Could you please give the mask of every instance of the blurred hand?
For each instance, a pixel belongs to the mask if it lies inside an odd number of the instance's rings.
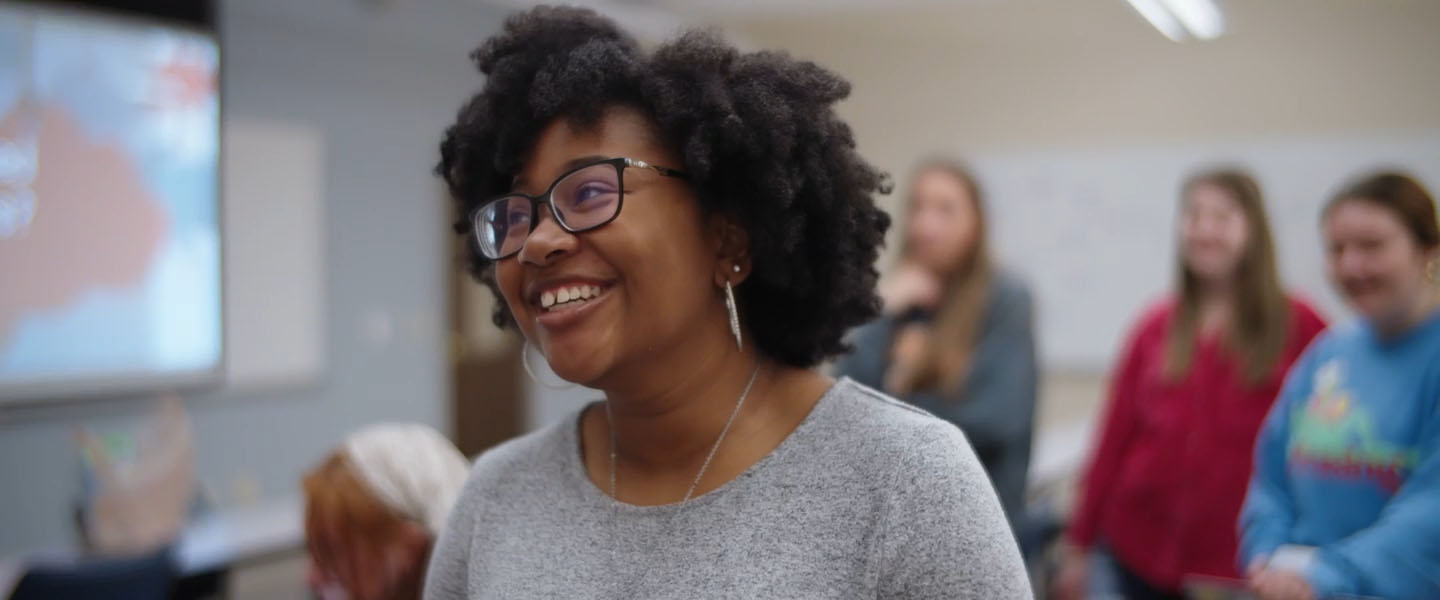
[[[1051,598],[1055,600],[1084,600],[1087,594],[1089,561],[1086,553],[1078,549],[1066,549],[1051,589]]]
[[[912,366],[918,364],[924,357],[928,347],[929,339],[928,327],[921,324],[911,324],[903,327],[895,334],[891,352],[891,359],[893,363],[901,363]]]
[[[938,304],[943,291],[942,282],[927,269],[912,263],[901,263],[893,274],[886,278],[878,288],[884,307],[884,312],[888,314],[898,314],[913,308],[932,309]]]
[[[1259,555],[1253,559],[1248,565],[1246,571],[1246,577],[1252,579],[1264,571],[1269,561],[1269,555]]]
[[[909,392],[908,385],[924,357],[927,351],[929,340],[928,328],[921,324],[911,324],[903,327],[895,334],[891,348],[891,360],[884,384],[887,392],[899,395]]]
[[[1265,568],[1254,573],[1250,578],[1250,584],[1253,591],[1263,600],[1314,600],[1315,596],[1313,590],[1303,576],[1292,571]]]

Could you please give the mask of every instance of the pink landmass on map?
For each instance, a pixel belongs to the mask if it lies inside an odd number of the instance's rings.
[[[117,143],[90,138],[65,111],[55,106],[41,106],[41,130],[37,141],[38,166],[32,188],[37,200],[33,221],[24,233],[0,241],[0,346],[4,343],[20,318],[29,311],[62,307],[86,290],[136,287],[142,281],[169,228],[168,216],[146,187],[136,165]],[[0,139],[14,139],[19,132],[26,107],[17,107],[0,120]]]

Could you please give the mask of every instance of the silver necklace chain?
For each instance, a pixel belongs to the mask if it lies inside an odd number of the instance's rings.
[[[706,457],[680,504],[688,502],[693,496],[707,470],[736,419],[757,378],[760,368],[758,364],[753,371],[729,418]],[[618,500],[616,478],[616,461],[617,457],[615,428],[609,400],[605,401],[605,407],[610,439],[609,466],[609,490],[611,498]]]

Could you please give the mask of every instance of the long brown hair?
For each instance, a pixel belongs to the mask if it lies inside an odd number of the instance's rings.
[[[1214,186],[1226,192],[1243,211],[1248,227],[1248,241],[1236,269],[1231,321],[1225,335],[1226,347],[1242,362],[1245,380],[1252,385],[1262,382],[1272,371],[1283,353],[1291,325],[1289,303],[1279,278],[1274,242],[1259,184],[1248,173],[1233,169],[1221,169],[1193,175],[1183,186],[1181,202],[1185,203],[1194,189],[1203,185]],[[1169,378],[1182,378],[1192,366],[1199,326],[1200,280],[1187,266],[1183,256],[1178,256],[1178,306],[1168,332],[1165,372]]]
[[[929,173],[939,173],[953,178],[969,195],[975,214],[976,229],[972,244],[961,265],[950,274],[945,282],[943,294],[935,316],[925,355],[908,377],[902,377],[895,392],[902,393],[922,389],[957,390],[968,375],[971,360],[979,337],[982,318],[987,307],[993,272],[993,265],[988,245],[987,211],[980,185],[967,168],[954,160],[932,159],[922,164],[915,172],[912,182]]]

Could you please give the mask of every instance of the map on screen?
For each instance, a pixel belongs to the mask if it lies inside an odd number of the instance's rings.
[[[220,256],[217,179],[219,138],[218,51],[214,38],[201,32],[132,20],[14,5],[0,8],[0,399],[48,384],[85,382],[99,392],[110,382],[158,381],[215,372],[222,355]]]

